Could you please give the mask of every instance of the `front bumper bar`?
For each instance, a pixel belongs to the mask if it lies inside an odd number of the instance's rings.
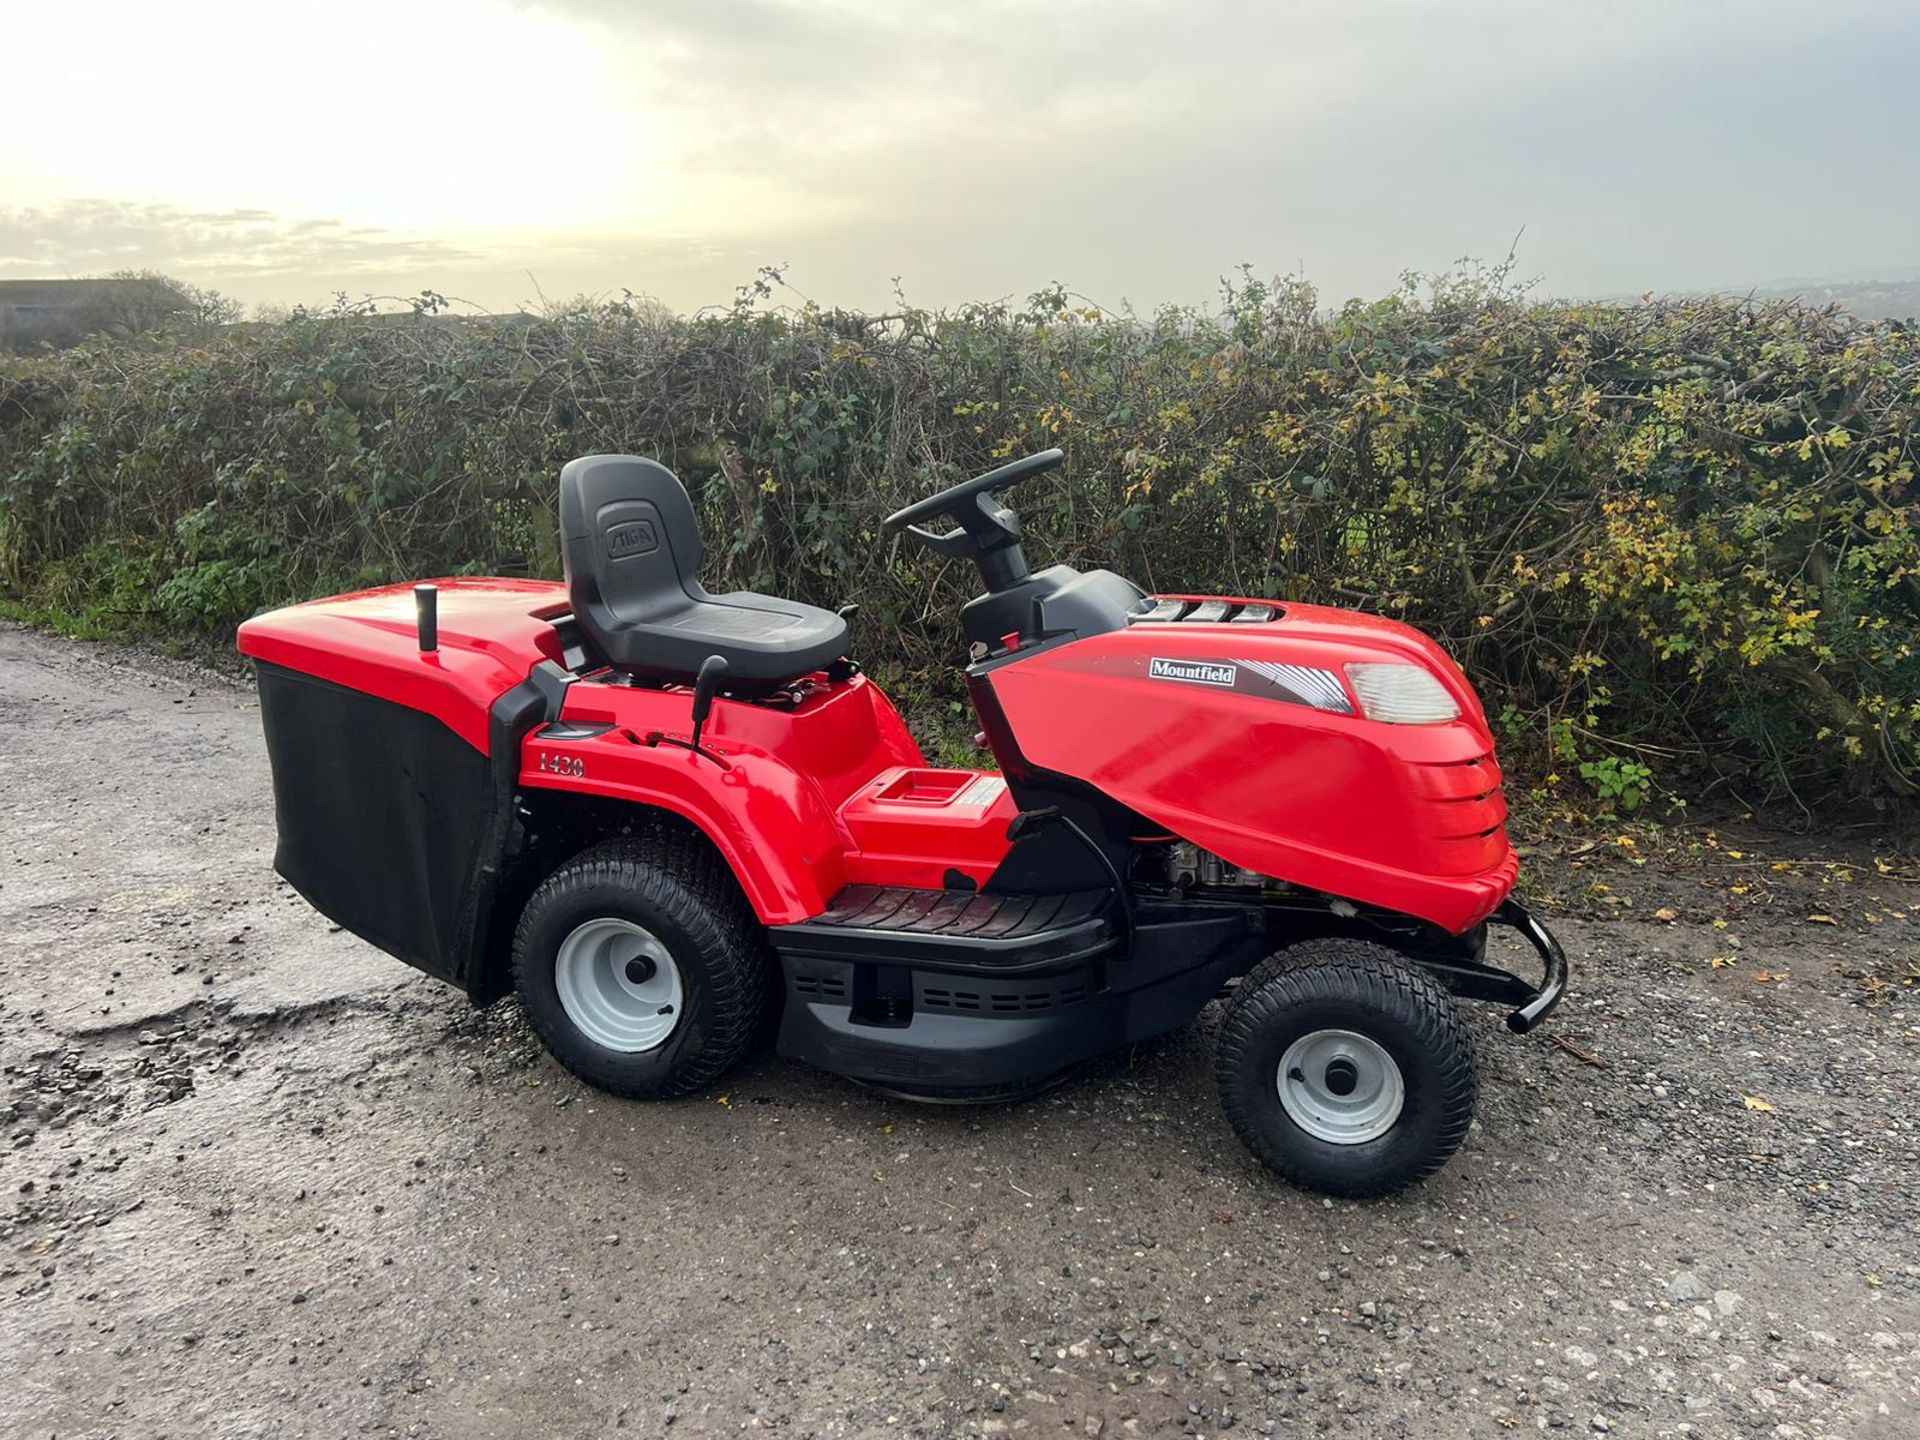
[[[1508,897],[1490,918],[1491,922],[1509,925],[1527,939],[1540,954],[1544,966],[1541,984],[1525,1002],[1507,1016],[1507,1026],[1516,1033],[1524,1034],[1531,1030],[1557,1006],[1564,994],[1567,980],[1567,961],[1560,943],[1543,924],[1519,902]]]
[[[1538,988],[1506,970],[1465,959],[1423,957],[1423,963],[1458,996],[1516,1006],[1505,1019],[1512,1032],[1524,1034],[1535,1027],[1561,1002],[1567,983],[1567,962],[1563,949],[1548,929],[1519,902],[1508,897],[1488,918],[1488,923],[1507,925],[1523,936],[1541,956],[1544,971]]]

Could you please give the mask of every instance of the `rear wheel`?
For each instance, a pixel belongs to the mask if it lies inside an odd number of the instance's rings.
[[[1471,1121],[1476,1087],[1471,1041],[1448,993],[1430,976],[1386,947],[1359,939],[1331,938],[1302,943],[1264,962],[1239,986],[1220,1031],[1216,1072],[1227,1117],[1248,1148],[1276,1174],[1302,1187],[1355,1198],[1384,1194],[1430,1176],[1460,1147]]]
[[[629,1098],[662,1099],[691,1093],[713,1082],[751,1050],[772,1017],[776,991],[765,939],[723,863],[691,836],[663,833],[599,844],[557,868],[528,900],[516,933],[512,966],[514,987],[548,1051],[567,1069],[598,1088]]]

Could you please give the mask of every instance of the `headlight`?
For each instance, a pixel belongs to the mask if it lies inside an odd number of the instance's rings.
[[[1446,722],[1459,718],[1462,710],[1438,679],[1419,665],[1394,662],[1348,664],[1345,669],[1364,714],[1372,720],[1403,724],[1426,724]]]

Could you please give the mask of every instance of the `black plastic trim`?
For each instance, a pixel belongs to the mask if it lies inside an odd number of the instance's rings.
[[[923,967],[918,957],[891,952],[887,961],[810,959],[781,949],[788,990],[779,1039],[780,1052],[838,1074],[930,1099],[1018,1093],[1043,1086],[1094,1056],[1186,1026],[1229,979],[1252,968],[1270,949],[1263,927],[1248,906],[1142,902],[1132,950],[1057,966],[1040,975],[978,965],[970,972]],[[891,1010],[863,1008],[862,997],[883,993],[893,998]]]
[[[559,720],[568,686],[577,678],[552,660],[542,660],[533,667],[525,681],[498,696],[489,709],[489,768],[492,786],[485,828],[476,847],[466,913],[453,975],[476,1004],[484,1005],[501,996],[506,990],[506,955],[515,917],[499,917],[495,902],[513,835],[522,746],[525,737],[538,727]]]
[[[1538,989],[1519,984],[1529,992],[1523,1003],[1506,1018],[1507,1027],[1515,1033],[1524,1034],[1534,1028],[1556,1008],[1564,996],[1568,978],[1568,967],[1563,949],[1550,931],[1519,902],[1509,897],[1490,918],[1490,922],[1511,926],[1532,944],[1543,960],[1543,978]]]

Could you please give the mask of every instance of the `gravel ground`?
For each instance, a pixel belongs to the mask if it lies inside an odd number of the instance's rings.
[[[0,1130],[0,1433],[8,1436],[699,1435],[1223,1435],[1459,1438],[1528,1430],[1649,1436],[1920,1436],[1920,1227],[1917,1223],[1920,891],[1883,857],[1766,856],[1765,841],[1587,842],[1533,867],[1575,964],[1575,994],[1542,1033],[1517,1041],[1476,1010],[1483,1065],[1481,1116],[1462,1154],[1425,1188],[1388,1202],[1332,1203],[1273,1182],[1230,1135],[1211,1090],[1211,1013],[1189,1035],[1131,1052],[1033,1103],[973,1110],[915,1108],[774,1058],[752,1064],[721,1093],[647,1107],[586,1091],[543,1057],[511,1004],[485,1013],[326,924],[273,877],[271,801],[256,711],[244,686],[188,667],[0,627]]]

